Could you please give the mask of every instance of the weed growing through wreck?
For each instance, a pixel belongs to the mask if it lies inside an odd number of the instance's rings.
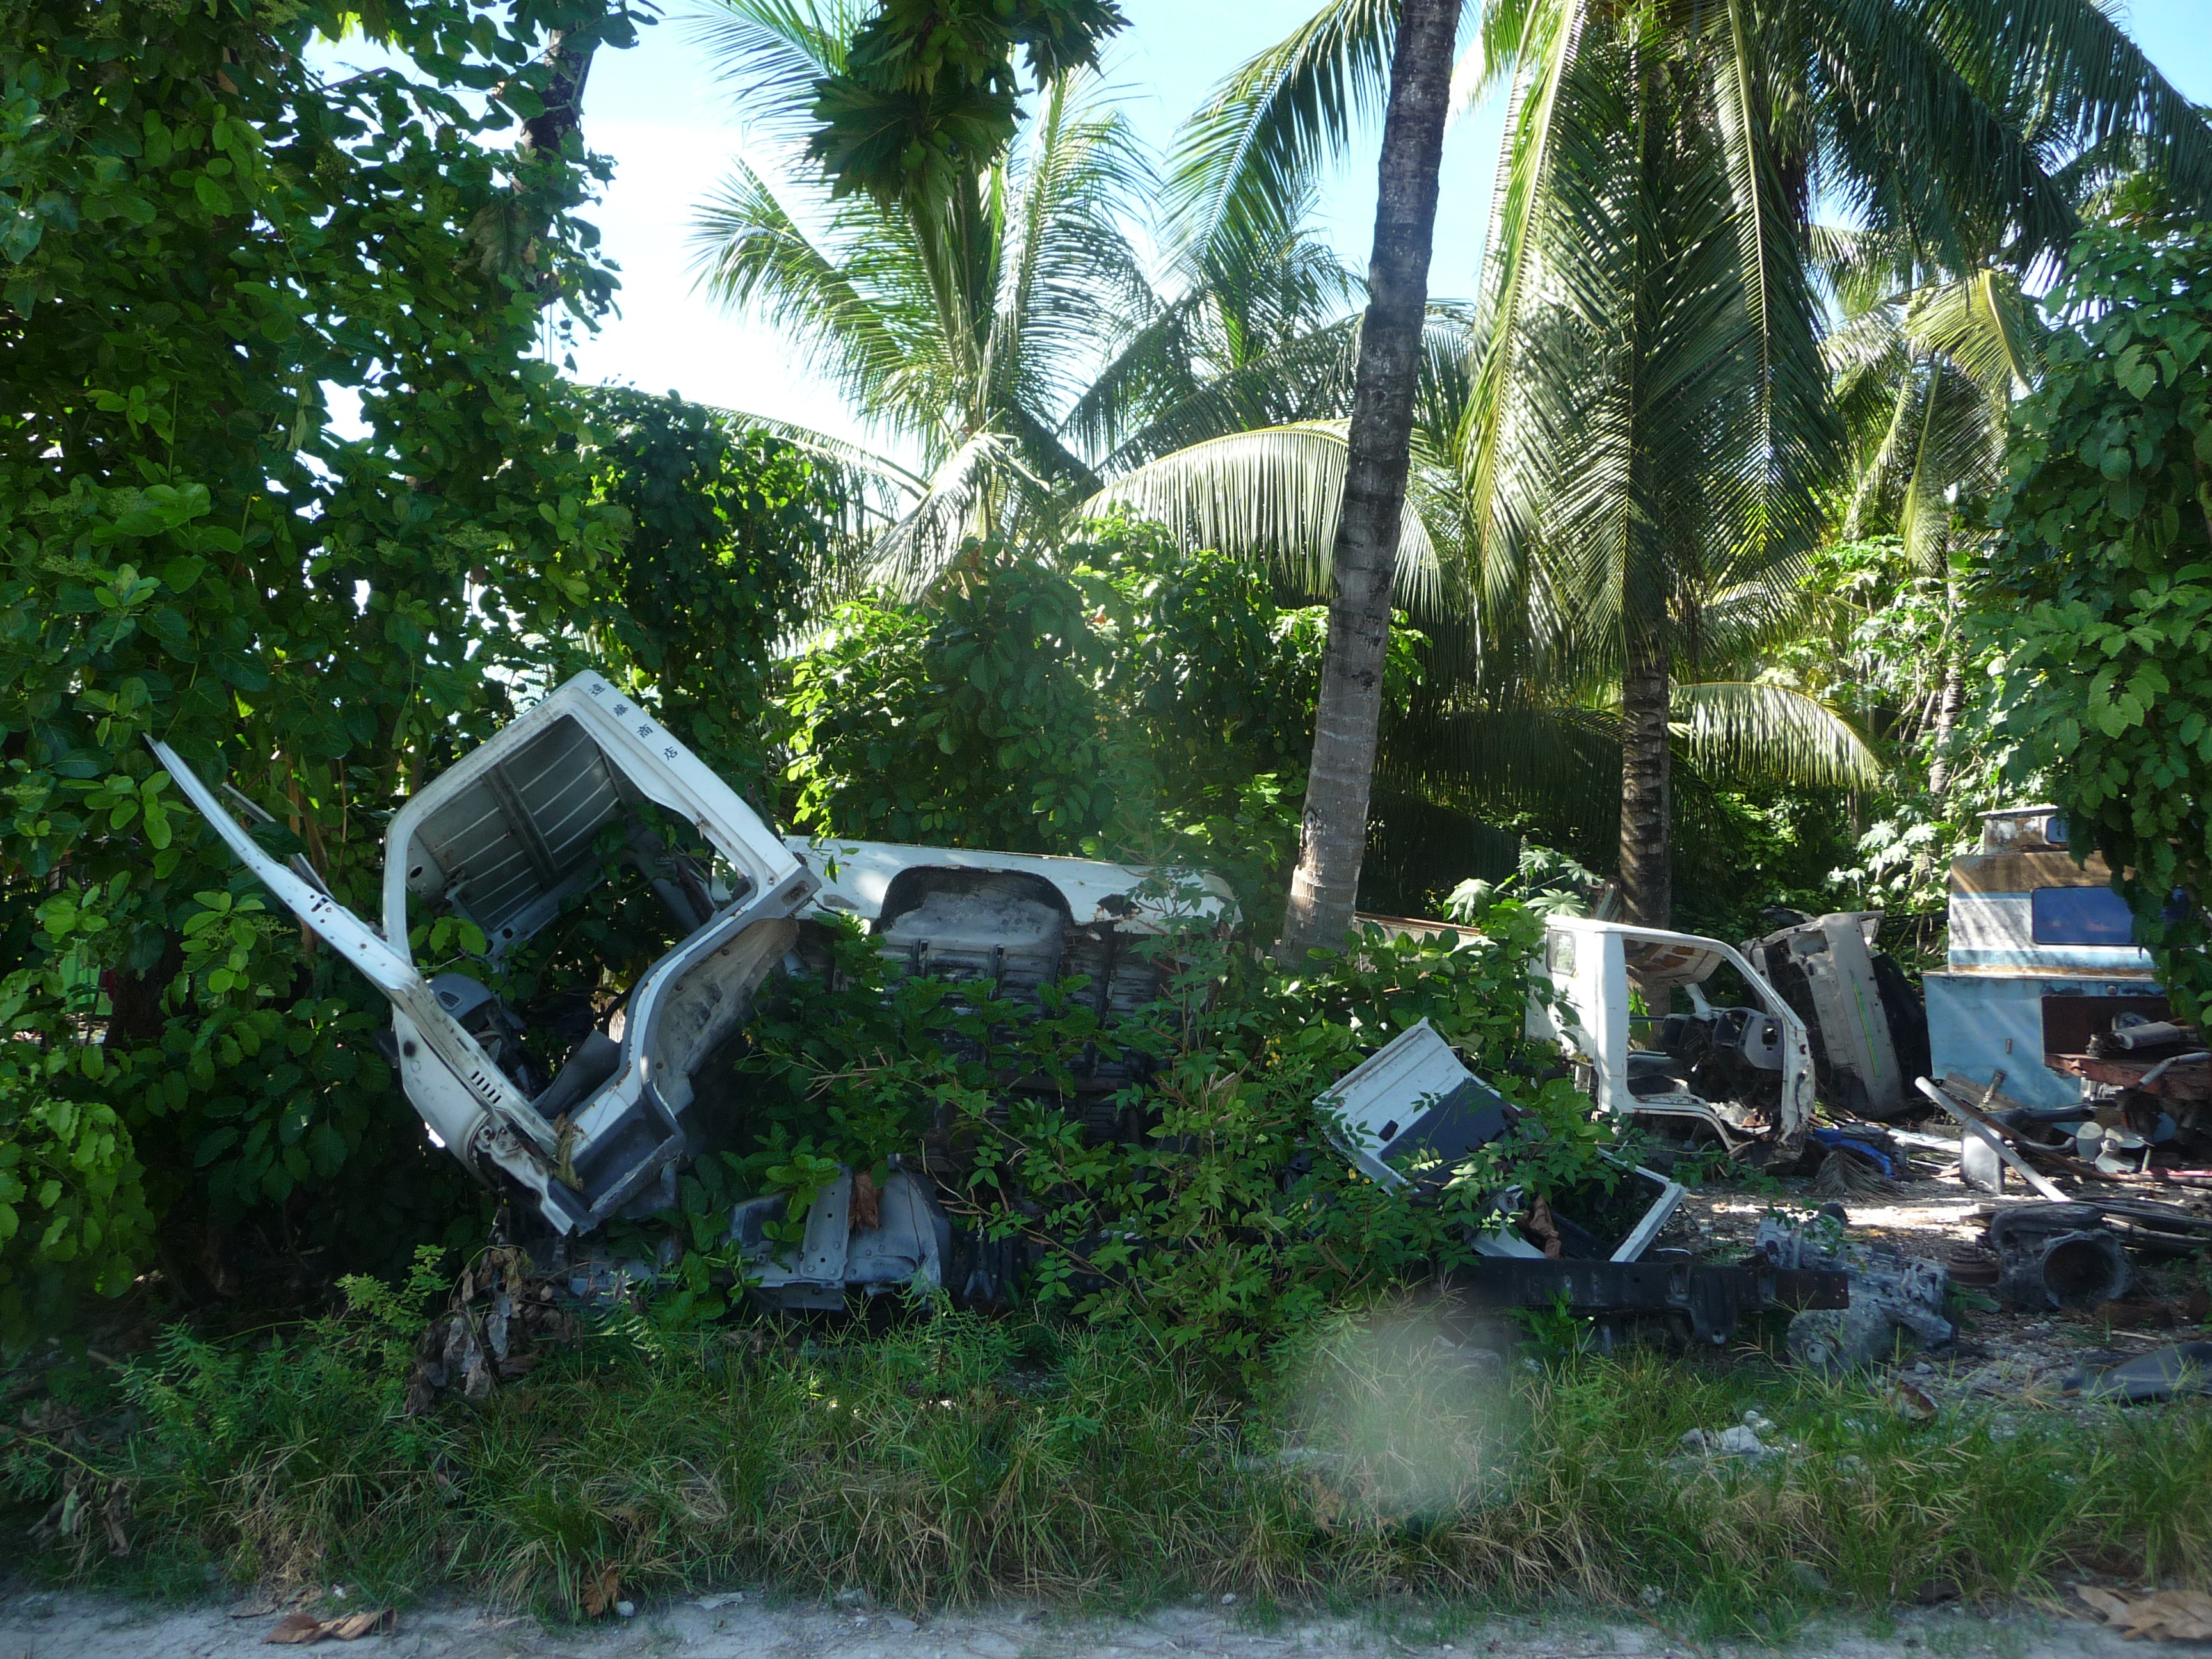
[[[246,1352],[175,1337],[126,1384],[141,1419],[127,1438],[74,1445],[129,1491],[131,1557],[102,1569],[100,1549],[50,1558],[58,1565],[191,1584],[207,1563],[232,1580],[356,1581],[381,1598],[453,1586],[574,1616],[581,1584],[611,1565],[635,1596],[763,1581],[805,1595],[859,1586],[909,1610],[1006,1595],[1098,1605],[1236,1589],[1249,1601],[1397,1593],[1522,1605],[1554,1597],[1644,1613],[1685,1634],[1780,1637],[1823,1607],[1876,1607],[1924,1595],[2027,1595],[2085,1568],[2202,1581],[2212,1556],[2212,1413],[2201,1407],[1901,1419],[1870,1386],[1820,1382],[1737,1355],[1725,1371],[1633,1350],[1623,1358],[1570,1353],[1532,1370],[1514,1354],[1440,1341],[1420,1304],[1395,1299],[1362,1316],[1332,1317],[1274,1355],[1261,1395],[1242,1401],[1212,1387],[1144,1328],[1044,1325],[923,1310],[887,1331],[678,1334],[613,1328],[578,1342],[482,1406],[403,1416],[404,1360],[374,1304]],[[1682,1432],[1732,1422],[1756,1405],[1792,1449],[1758,1462],[1686,1455]],[[16,1498],[51,1504],[63,1466],[18,1440],[7,1469]]]
[[[1036,1263],[1024,1291],[1036,1306],[1094,1323],[1138,1324],[1193,1363],[1252,1384],[1273,1346],[1339,1308],[1468,1262],[1495,1194],[1511,1186],[1528,1199],[1618,1184],[1625,1142],[1564,1079],[1539,1080],[1558,1057],[1524,1035],[1541,921],[1516,902],[1488,910],[1482,933],[1394,940],[1371,931],[1353,948],[1288,975],[1269,960],[1198,932],[1152,939],[1161,991],[1150,1006],[1110,1016],[1081,975],[1043,988],[1034,1006],[991,998],[980,985],[909,976],[857,932],[836,942],[833,960],[768,999],[751,1027],[738,1131],[719,1159],[702,1159],[683,1188],[695,1242],[705,1238],[735,1191],[788,1194],[793,1234],[812,1194],[845,1164],[883,1180],[893,1157],[932,1171],[957,1218],[991,1239],[1019,1246]],[[1425,1018],[1522,1109],[1513,1131],[1476,1153],[1436,1199],[1415,1203],[1358,1175],[1335,1147],[1319,1098],[1368,1053]]]

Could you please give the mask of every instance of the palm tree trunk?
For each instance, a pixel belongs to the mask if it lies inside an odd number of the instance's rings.
[[[1946,583],[1947,611],[1944,645],[1944,679],[1935,719],[1929,785],[1930,794],[1940,805],[1952,781],[1949,747],[1965,699],[1964,659],[1950,622],[1960,614],[1962,596],[1958,580],[1952,579]],[[2208,514],[2208,523],[2212,525],[2212,514]]]
[[[1948,789],[1952,770],[1948,750],[1964,702],[1965,679],[1963,665],[1954,650],[1946,664],[1944,682],[1936,713],[1929,783],[1930,794],[1941,804]]]
[[[1624,735],[1619,878],[1626,922],[1659,929],[1671,927],[1671,747],[1669,725],[1670,650],[1661,629],[1636,629],[1630,633],[1623,690]]]
[[[1438,187],[1438,172],[1461,0],[1403,0],[1381,154],[1370,288],[1357,367],[1344,498],[1334,550],[1334,588],[1298,862],[1293,876],[1277,954],[1287,963],[1302,961],[1308,949],[1340,942],[1353,920],[1376,747],[1398,539],[1409,467],[1410,439]]]

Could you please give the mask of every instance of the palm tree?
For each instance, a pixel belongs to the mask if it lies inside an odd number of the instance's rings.
[[[798,343],[863,418],[920,456],[918,468],[825,442],[840,465],[870,469],[896,501],[890,528],[874,544],[874,574],[918,593],[971,543],[1049,538],[1062,514],[1127,462],[1260,420],[1282,421],[1340,407],[1348,356],[1341,314],[1353,282],[1301,224],[1306,198],[1293,192],[1283,214],[1253,219],[1179,263],[1171,285],[1155,283],[1130,235],[1158,182],[1124,120],[1099,101],[1095,77],[1079,70],[1047,80],[1025,134],[1005,155],[932,196],[834,195],[821,168],[793,154],[784,189],[741,162],[695,223],[706,289],[726,305],[765,315]],[[719,0],[704,28],[757,130],[796,139],[808,131],[816,82],[839,70],[857,15],[836,0]]]
[[[1482,529],[1472,493],[1480,337],[1467,307],[1436,302],[1430,308],[1413,431],[1398,601],[1425,638],[1424,684],[1410,708],[1382,723],[1376,783],[1387,821],[1443,811],[1461,817],[1582,825],[1617,809],[1622,730],[1616,678],[1604,660],[1562,646],[1577,634],[1553,609],[1571,600],[1531,572],[1481,586],[1465,580]],[[1763,677],[1765,647],[1796,627],[1802,606],[1791,570],[1722,568],[1706,572],[1685,598],[1699,619],[1700,673],[1676,678],[1671,691],[1670,746],[1691,781],[1690,822],[1702,818],[1713,788],[1765,781],[1800,787],[1871,787],[1880,769],[1853,722],[1818,696]],[[1184,543],[1275,562],[1279,575],[1304,592],[1323,592],[1346,467],[1346,422],[1315,421],[1214,438],[1116,475],[1083,510],[1095,515],[1121,510],[1163,523]]]
[[[1867,234],[1898,242],[1932,271],[1968,270],[1978,226],[2002,226],[1996,264],[2020,274],[2057,259],[2076,227],[2067,169],[2122,147],[2159,172],[2184,204],[2212,204],[2212,132],[2092,0],[1927,0],[1911,8],[1879,0],[1489,0],[1462,83],[1471,96],[1506,80],[1511,88],[1469,375],[1468,429],[1455,448],[1469,532],[1464,574],[1494,621],[1518,592],[1522,628],[1540,655],[1601,667],[1620,692],[1622,890],[1632,918],[1663,925],[1671,912],[1671,684],[1712,655],[1713,596],[1784,589],[1822,526],[1818,491],[1840,471],[1846,445],[1819,349],[1824,319],[1811,271],[1811,209],[1822,198],[1847,204]],[[1173,185],[1182,236],[1194,246],[1267,213],[1376,108],[1399,11],[1389,0],[1329,0],[1303,29],[1243,67],[1187,128]]]
[[[1346,448],[1345,483],[1332,559],[1334,581],[1298,858],[1288,896],[1279,949],[1286,961],[1302,962],[1309,948],[1340,942],[1354,919],[1382,702],[1382,686],[1421,360],[1421,343],[1458,0],[1404,0],[1384,121],[1370,273],[1370,298],[1362,329]]]
[[[1956,626],[1961,610],[1960,564],[1983,536],[1970,526],[2003,481],[2007,422],[2013,398],[2028,389],[2039,372],[2046,332],[2016,273],[1986,264],[1957,275],[1915,271],[1898,247],[1832,232],[1826,264],[1844,318],[1825,346],[1835,374],[1838,402],[1852,435],[1851,483],[1839,531],[1848,539],[1885,530],[1898,536],[1908,568],[1943,586],[1945,623],[1936,645],[1936,679],[1912,723],[1932,735],[1929,791],[1941,802],[1949,782],[1949,741],[1966,699],[1966,663]]]

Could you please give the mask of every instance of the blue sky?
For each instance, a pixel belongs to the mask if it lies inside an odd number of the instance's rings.
[[[744,148],[737,113],[680,16],[685,0],[665,0],[676,19],[647,30],[638,48],[599,54],[588,88],[584,121],[587,143],[616,161],[615,180],[593,215],[611,258],[622,267],[621,313],[576,351],[579,375],[787,419],[845,435],[867,437],[841,408],[833,392],[808,375],[788,344],[761,325],[726,316],[694,293],[686,222]],[[1107,75],[1141,134],[1164,147],[1181,119],[1224,74],[1310,15],[1315,0],[1123,0],[1132,27],[1118,38]],[[1493,103],[1457,122],[1448,138],[1431,293],[1470,294],[1480,252],[1503,111]],[[2116,11],[2178,88],[2198,102],[2212,102],[2212,8],[2203,0],[2136,0]],[[1371,139],[1328,185],[1322,219],[1335,246],[1356,269],[1365,265],[1373,204]]]

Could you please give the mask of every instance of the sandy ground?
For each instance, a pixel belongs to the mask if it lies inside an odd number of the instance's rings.
[[[766,1603],[750,1595],[685,1600],[586,1626],[556,1627],[465,1604],[418,1607],[402,1614],[395,1634],[368,1638],[339,1650],[353,1659],[1749,1659],[1771,1649],[1689,1641],[1665,1629],[1662,1607],[1650,1625],[1426,1614],[1330,1616],[1283,1610],[1262,1620],[1220,1606],[1175,1607],[1124,1620],[1066,1619],[1012,1607],[915,1620],[880,1612]],[[240,1618],[221,1606],[179,1611],[73,1594],[40,1591],[0,1595],[0,1659],[202,1659],[287,1651],[263,1644],[276,1613]],[[1936,1609],[1903,1615],[1881,1632],[1828,1624],[1807,1627],[1790,1650],[1850,1659],[2112,1659],[2124,1651],[2139,1659],[2157,1649],[2131,1644],[2091,1624],[2018,1613],[1987,1618],[1969,1610]]]

